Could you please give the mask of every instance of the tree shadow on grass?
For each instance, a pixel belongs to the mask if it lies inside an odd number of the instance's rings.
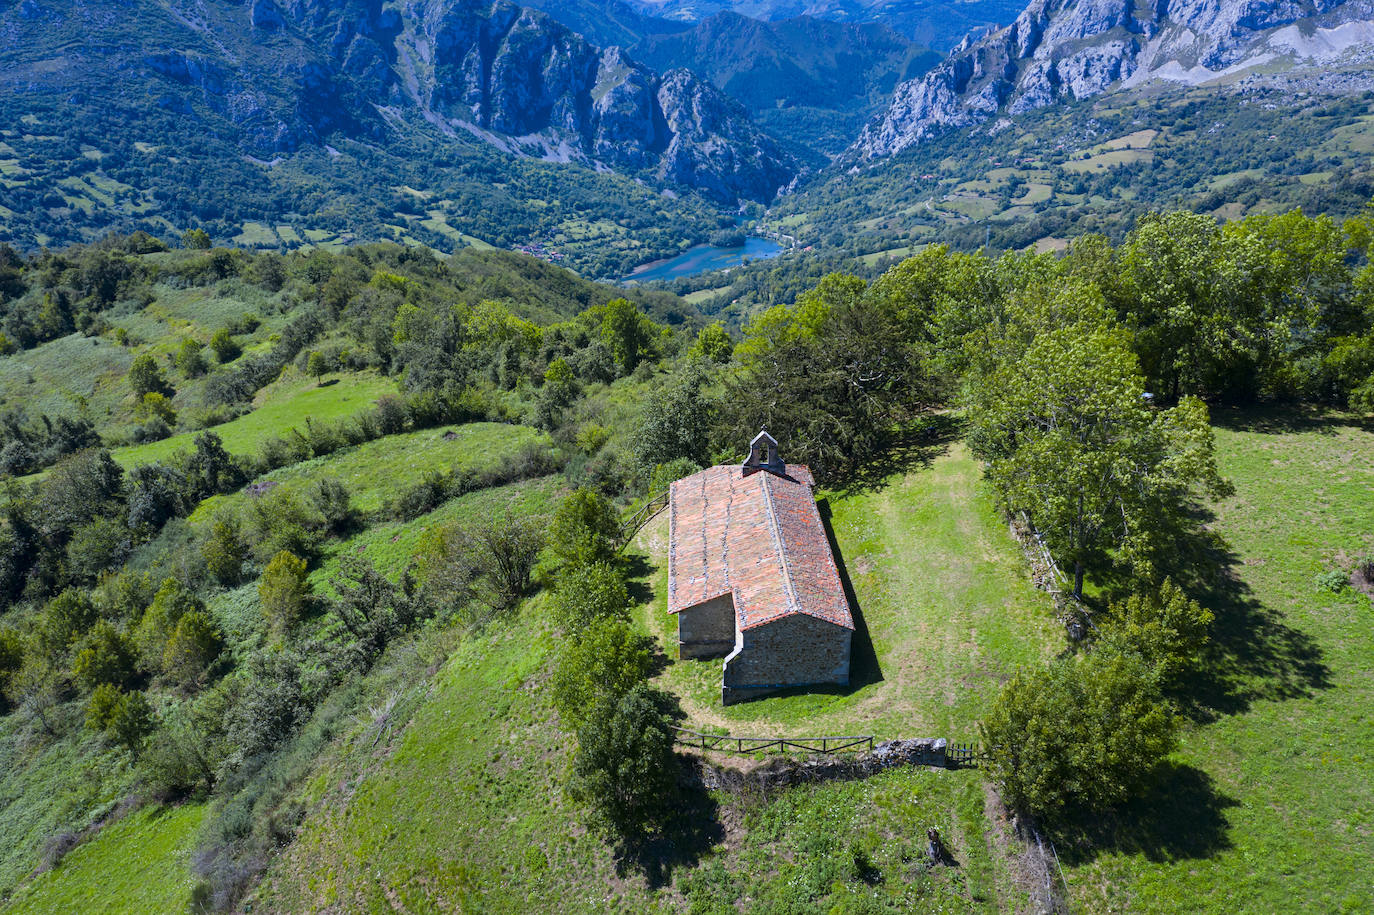
[[[874,452],[869,459],[863,461],[840,483],[835,487],[838,492],[848,495],[881,490],[897,475],[928,466],[962,433],[964,422],[951,414],[940,413],[927,415],[916,426],[893,436],[884,448]]]
[[[1234,408],[1216,408],[1210,412],[1213,424],[1229,430],[1269,434],[1303,433],[1334,434],[1342,427],[1351,427],[1374,432],[1374,419],[1356,414],[1307,405],[1286,404],[1275,406],[1271,405]]]
[[[1232,847],[1226,811],[1239,805],[1238,801],[1218,791],[1209,775],[1201,770],[1185,764],[1166,763],[1157,774],[1150,790],[1129,804],[1105,813],[1080,813],[1061,820],[1046,830],[1054,840],[1057,852],[1065,865],[1087,864],[1104,852],[1142,855],[1152,862],[1164,862],[1211,857]]]
[[[1241,561],[1224,540],[1203,526],[1214,519],[1209,513],[1200,513],[1192,530],[1179,534],[1175,580],[1189,596],[1214,613],[1210,642],[1201,666],[1192,674],[1170,685],[1170,692],[1188,716],[1200,722],[1247,711],[1254,701],[1306,698],[1331,686],[1331,673],[1314,638],[1289,624],[1281,611],[1263,604],[1240,576]]]
[[[649,887],[655,889],[668,885],[676,868],[693,868],[705,853],[724,839],[726,831],[720,820],[718,803],[705,788],[694,768],[699,765],[699,760],[679,755],[677,759],[683,768],[672,813],[663,829],[654,835],[623,841],[617,848],[617,873],[623,876],[632,869],[642,873]]]
[[[627,586],[631,600],[636,604],[640,605],[652,602],[656,596],[650,580],[656,572],[656,568],[650,564],[646,556],[628,551],[623,557],[625,572],[628,579]]]

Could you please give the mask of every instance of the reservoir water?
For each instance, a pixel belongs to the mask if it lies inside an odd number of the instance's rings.
[[[747,260],[751,261],[772,258],[782,252],[781,245],[762,237],[748,236],[742,246],[720,247],[702,244],[692,247],[675,257],[642,265],[622,279],[628,281],[643,282],[676,280],[704,272],[738,266]]]

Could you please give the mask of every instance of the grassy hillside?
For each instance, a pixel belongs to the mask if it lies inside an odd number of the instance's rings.
[[[480,911],[727,911],[746,899],[752,911],[1010,910],[1019,898],[985,819],[982,782],[974,771],[901,770],[861,783],[795,789],[769,801],[698,792],[694,807],[646,876],[616,874],[604,844],[584,832],[583,815],[561,792],[573,740],[559,729],[545,685],[555,637],[542,602],[533,602],[517,620],[462,645],[434,681],[432,699],[414,718],[394,754],[364,778],[326,796],[293,847],[274,865],[253,903],[268,911],[379,910],[390,903],[421,910],[448,904]],[[671,662],[660,682],[681,697],[691,723],[749,733],[877,733],[883,737],[951,734],[971,740],[980,704],[1016,664],[1035,661],[1059,644],[1046,599],[1030,587],[1018,549],[980,490],[977,468],[961,444],[954,443],[923,465],[889,479],[873,492],[831,499],[835,533],[873,643],[862,684],[846,694],[779,697],[721,710],[718,662]],[[641,583],[652,592],[639,617],[669,650],[676,640],[663,626],[662,517],[638,537],[648,569]],[[934,825],[950,843],[962,869],[928,872],[918,864],[926,827]]]
[[[1154,208],[1183,206],[1233,221],[1253,212],[1279,212],[1299,205],[1309,212],[1353,216],[1374,194],[1366,153],[1374,126],[1361,93],[1295,91],[1281,80],[1240,90],[1225,85],[1185,89],[1154,86],[1034,111],[925,142],[894,157],[870,163],[843,162],[797,194],[779,200],[769,213],[769,227],[797,237],[801,244],[854,256],[880,254],[892,262],[911,244],[944,243],[970,251],[988,243],[995,250],[1019,249],[1034,244],[1050,250],[1079,234],[1098,231],[1117,238],[1131,228],[1137,216]]]
[[[1184,741],[1175,776],[1137,809],[1140,821],[1115,820],[1099,851],[1061,847],[1075,904],[1080,911],[1231,912],[1368,911],[1374,903],[1367,875],[1374,866],[1374,734],[1368,723],[1374,694],[1374,614],[1368,597],[1349,588],[1335,595],[1315,582],[1320,573],[1344,567],[1374,546],[1374,429],[1350,416],[1295,413],[1225,414],[1217,431],[1220,464],[1236,486],[1235,496],[1217,505],[1211,527],[1231,548],[1215,602],[1219,628],[1212,687]]]
[[[180,806],[144,808],[102,829],[95,838],[72,851],[58,866],[32,881],[6,903],[4,911],[13,913],[183,911],[190,905],[194,880],[190,868],[198,830],[205,812],[201,804],[188,804]]]

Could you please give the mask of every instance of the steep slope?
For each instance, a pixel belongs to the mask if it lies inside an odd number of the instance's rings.
[[[688,23],[665,19],[647,14],[620,0],[524,0],[523,5],[543,12],[600,47],[620,46],[631,47],[646,36],[666,34],[682,31],[690,27]],[[655,67],[660,70],[670,69],[665,67]]]
[[[1061,99],[1082,99],[1100,94],[1115,86],[1133,86],[1157,79],[1196,85],[1233,78],[1246,71],[1264,68],[1266,72],[1301,66],[1326,67],[1336,61],[1374,53],[1374,5],[1367,0],[1183,0],[1177,3],[1159,0],[1147,5],[1125,0],[1036,0],[1011,25],[977,42],[964,42],[944,63],[921,78],[899,86],[887,111],[864,130],[852,149],[857,158],[884,157],[943,132],[1050,105]]]
[[[741,198],[767,200],[797,173],[797,160],[751,123],[744,110],[708,84],[681,73],[666,79],[615,50],[604,52],[548,17],[506,2],[441,2],[206,0],[192,4],[181,0],[31,0],[0,8],[0,239],[28,248],[94,238],[111,229],[141,229],[169,237],[198,224],[221,241],[272,247],[335,240],[387,238],[433,245],[553,243],[592,275],[617,275],[641,261],[676,253],[684,239],[703,239],[718,225],[701,198],[733,207]]]

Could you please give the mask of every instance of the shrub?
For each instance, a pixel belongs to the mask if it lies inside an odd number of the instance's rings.
[[[136,466],[129,471],[128,512],[129,526],[135,528],[157,529],[184,510],[182,492],[186,485],[185,477],[175,468],[156,462]]]
[[[409,412],[403,399],[394,395],[389,395],[378,399],[375,413],[377,425],[382,435],[393,435],[404,431],[409,418]]]
[[[211,246],[211,239],[207,232],[199,228],[192,228],[183,233],[181,239],[183,247],[187,249],[198,250],[209,250]]]
[[[184,377],[189,379],[198,377],[205,372],[206,366],[203,354],[204,344],[190,337],[183,340],[173,360],[174,364]]]
[[[282,550],[268,564],[259,583],[258,591],[264,616],[272,631],[281,633],[290,631],[302,616],[309,596],[306,562],[288,551]]]
[[[74,589],[67,589],[48,602],[41,614],[35,632],[37,644],[46,657],[55,661],[65,656],[69,648],[93,626],[97,618],[97,609],[85,593]]]
[[[617,700],[647,679],[651,664],[650,640],[638,634],[622,619],[602,618],[588,623],[585,628],[570,636],[564,644],[550,685],[553,701],[565,725],[575,729],[583,725],[592,709],[598,702]]]
[[[568,789],[572,799],[590,806],[594,828],[632,844],[654,833],[671,817],[678,792],[677,763],[667,716],[662,711],[668,699],[642,683],[618,699],[607,699],[596,704],[578,732],[579,744]]]
[[[199,612],[204,610],[204,606],[194,594],[174,578],[168,578],[163,581],[143,615],[133,636],[146,669],[152,671],[161,670],[167,645],[182,617],[189,612]]]
[[[161,369],[153,355],[149,353],[144,353],[134,358],[127,373],[127,377],[136,397],[140,399],[151,393],[168,394],[171,390]]]
[[[1209,637],[1213,614],[1188,597],[1167,578],[1155,594],[1134,594],[1125,601],[1113,604],[1102,626],[1101,649],[1111,652],[1136,654],[1157,670],[1161,678],[1172,678],[1198,666]]]
[[[223,647],[223,640],[218,630],[205,612],[198,610],[193,610],[181,616],[164,650],[162,665],[164,670],[186,689],[199,684],[207,669],[219,655]]]
[[[223,365],[233,361],[238,358],[242,351],[240,346],[235,341],[227,328],[221,328],[212,335],[209,345],[215,356],[218,363]]]
[[[494,611],[501,612],[513,608],[529,589],[536,560],[544,542],[543,531],[534,519],[508,514],[503,517],[483,520],[465,529],[466,548],[481,586],[477,595]]]
[[[1349,587],[1350,581],[1349,577],[1344,571],[1334,569],[1318,575],[1315,581],[1315,587],[1319,590],[1335,593],[1341,593]]]
[[[97,687],[87,702],[86,725],[90,729],[103,732],[108,739],[126,748],[137,759],[149,734],[153,732],[156,725],[156,716],[145,694],[139,690],[125,694],[112,685],[106,684]]]
[[[124,687],[135,675],[135,653],[131,642],[111,624],[99,620],[84,639],[73,663],[72,670],[74,679],[86,689],[93,690],[102,685]]]
[[[330,534],[339,535],[350,530],[357,523],[357,511],[352,507],[350,494],[346,486],[332,478],[323,478],[314,482],[308,491],[308,498],[324,519],[324,523]]]
[[[552,601],[554,617],[567,633],[577,633],[595,621],[607,618],[627,620],[629,616],[630,598],[625,574],[619,568],[608,563],[601,562],[583,566],[575,566],[565,570],[558,578]]]
[[[688,352],[689,357],[722,364],[729,362],[733,354],[734,342],[722,323],[718,321],[703,327],[694,343]]]
[[[279,489],[251,500],[244,518],[244,532],[254,555],[261,561],[265,561],[283,551],[288,551],[298,556],[313,557],[319,547],[324,519],[316,509],[295,492]]]
[[[615,511],[608,499],[583,486],[565,498],[556,511],[550,525],[549,536],[552,551],[564,564],[570,566],[612,561],[616,553],[616,541],[619,535],[619,522]]]
[[[22,667],[24,659],[23,644],[17,632],[10,627],[0,628],[0,707],[4,707],[16,676]]]
[[[77,528],[67,547],[68,569],[80,580],[91,582],[104,573],[115,570],[121,567],[133,549],[134,541],[128,526],[122,520],[107,517],[93,520]]]
[[[240,533],[238,521],[230,515],[216,519],[211,525],[210,530],[201,548],[207,569],[214,578],[225,586],[232,586],[241,582],[245,563],[248,559],[249,550]]]
[[[990,774],[1012,808],[1052,821],[1068,812],[1098,812],[1140,794],[1157,765],[1176,747],[1178,720],[1160,697],[1154,673],[1140,657],[1095,654],[1058,660],[1039,670],[1019,672],[1001,691],[982,723],[983,741],[991,758]]]
[[[88,698],[86,707],[85,726],[91,730],[99,732],[105,731],[113,717],[115,709],[123,698],[124,694],[118,686],[108,683],[102,683],[95,687]]]

